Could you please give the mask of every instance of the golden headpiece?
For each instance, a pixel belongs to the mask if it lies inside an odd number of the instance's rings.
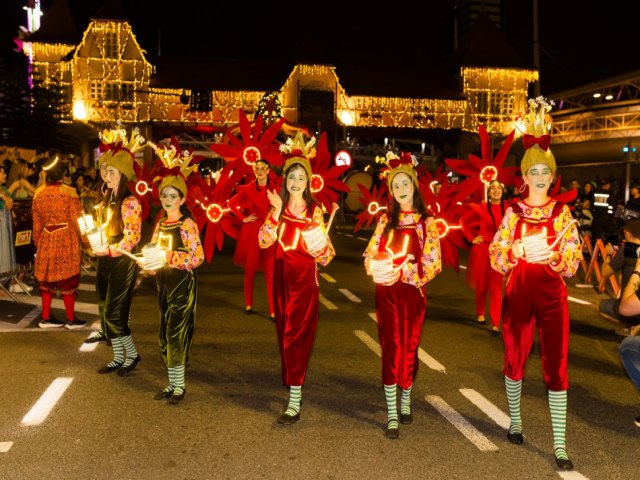
[[[283,172],[287,171],[291,165],[298,163],[304,168],[307,174],[309,182],[311,181],[312,173],[311,165],[309,159],[316,156],[316,150],[315,146],[316,140],[313,136],[309,141],[305,143],[303,135],[299,130],[293,139],[289,137],[286,142],[280,146],[280,150],[286,160],[283,168]]]
[[[161,193],[164,188],[168,186],[173,187],[182,193],[186,199],[187,191],[186,179],[193,171],[197,169],[197,165],[189,165],[194,155],[185,150],[179,153],[175,146],[158,146],[151,142],[147,142],[155,151],[163,166],[160,168],[159,175],[153,181],[161,180],[158,190]]]
[[[101,141],[100,150],[105,152],[101,158],[100,165],[111,166],[117,169],[130,180],[135,180],[135,175],[133,165],[135,152],[142,150],[146,144],[144,137],[141,136],[137,128],[132,131],[131,136],[127,141],[127,133],[124,127],[119,125],[115,128],[110,130],[106,129],[99,133],[99,137]]]
[[[521,171],[524,176],[532,165],[540,164],[546,164],[552,171],[555,175],[557,169],[555,159],[549,147],[551,140],[550,133],[552,124],[549,113],[555,104],[552,100],[548,102],[544,97],[540,96],[533,99],[529,99],[525,115],[519,119],[518,129],[524,133],[523,138],[523,142],[525,149],[525,153],[521,162]]]
[[[382,178],[386,177],[388,187],[390,191],[393,178],[399,173],[405,173],[411,178],[415,186],[418,187],[418,182],[417,173],[415,169],[417,162],[413,156],[409,153],[405,153],[399,156],[393,151],[388,151],[385,157],[379,156],[376,157],[376,163],[384,163],[387,167],[380,170],[380,175]]]

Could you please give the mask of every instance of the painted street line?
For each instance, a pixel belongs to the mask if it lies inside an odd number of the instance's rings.
[[[13,444],[13,442],[8,442],[0,442],[0,453],[4,453],[8,452]]]
[[[83,342],[79,348],[80,353],[81,352],[91,352],[95,350],[100,342],[86,343]],[[98,331],[100,328],[100,322],[99,320],[94,322],[93,323],[90,328],[95,331]]]
[[[336,280],[328,274],[324,273],[320,273],[320,276],[328,282],[331,283],[336,283]]]
[[[344,236],[351,238],[355,237],[354,236],[353,234],[349,234],[345,233]]]
[[[357,330],[353,333],[368,347],[380,358],[382,353],[381,348],[377,342],[365,332],[361,330]]]
[[[359,240],[367,242],[371,239],[368,238],[360,237],[355,237]]]
[[[505,430],[508,430],[510,425],[510,417],[502,411],[482,395],[473,389],[462,388],[460,391],[467,399],[477,407],[498,425]]]
[[[37,317],[41,314],[41,308],[37,307],[38,308],[34,308],[28,313],[16,324],[16,328],[21,329],[25,328]]]
[[[353,302],[357,303],[361,303],[361,299],[359,298],[347,289],[342,288],[338,290],[346,297]]]
[[[430,404],[471,442],[481,451],[497,451],[500,449],[457,412],[446,403],[440,396],[428,395],[424,398]]]
[[[65,377],[55,379],[31,409],[23,418],[21,423],[28,426],[38,425],[43,422],[51,411],[55,406],[73,380],[73,378]]]
[[[96,285],[94,284],[79,283],[78,290],[84,291],[95,292],[96,290]]]
[[[557,472],[560,477],[565,480],[590,480],[585,476],[574,470],[574,471],[561,472],[559,471]]]
[[[419,347],[418,350],[418,356],[419,360],[423,363],[429,368],[438,372],[446,374],[446,368],[434,358],[427,353],[423,349]],[[375,313],[369,313],[370,318],[377,323],[377,318]]]
[[[327,299],[321,294],[319,294],[319,300],[327,309],[332,310],[336,310],[339,308],[338,307]]]
[[[568,296],[568,300],[573,302],[576,303],[584,305],[593,305],[591,302],[579,299],[574,297]]]

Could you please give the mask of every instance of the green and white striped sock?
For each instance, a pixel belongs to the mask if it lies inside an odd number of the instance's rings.
[[[522,423],[520,407],[522,387],[522,380],[516,381],[505,376],[505,384],[508,403],[511,423],[509,430],[510,433],[522,433]]]
[[[284,414],[292,417],[296,415],[300,412],[301,402],[301,392],[302,386],[290,386],[290,393],[289,402],[286,410]]]
[[[125,359],[125,352],[124,347],[121,342],[121,338],[113,338],[111,342],[114,355],[114,359],[106,366],[111,368],[118,365],[122,365]]]
[[[410,415],[411,411],[411,400],[410,398],[412,386],[407,389],[402,389],[401,394],[401,414],[406,415]]]
[[[567,393],[567,390],[557,391],[548,390],[548,400],[552,424],[554,453],[555,457],[558,458],[568,460],[568,455],[566,451],[566,441],[565,437],[566,431]]]
[[[123,345],[126,352],[126,360],[123,367],[127,367],[131,365],[136,357],[138,356],[138,353],[132,339],[131,334],[126,336],[120,337]]]
[[[387,406],[387,418],[388,428],[393,429],[399,428],[397,406],[397,383],[392,385],[384,385],[384,390]]]

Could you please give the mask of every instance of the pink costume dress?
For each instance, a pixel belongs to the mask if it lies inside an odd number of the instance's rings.
[[[309,222],[313,221],[325,228],[320,206],[315,206],[310,217],[307,209],[299,216],[295,216],[286,207],[279,222],[270,215],[259,230],[259,240],[261,248],[267,248],[276,243],[276,255],[274,269],[274,289],[275,323],[281,357],[282,377],[283,384],[287,386],[300,386],[304,384],[307,368],[313,345],[318,321],[319,299],[319,286],[317,264],[326,266],[335,255],[335,251],[329,239],[324,249],[315,257],[309,253],[301,232]]]
[[[257,271],[262,270],[264,274],[269,305],[269,312],[274,314],[273,297],[273,272],[275,256],[275,244],[265,249],[261,249],[258,240],[258,233],[266,218],[270,208],[270,204],[267,195],[267,189],[274,190],[274,185],[259,186],[255,180],[237,188],[237,193],[230,199],[228,203],[234,214],[241,220],[250,215],[256,215],[256,221],[243,223],[239,233],[233,259],[235,264],[244,269],[244,293],[246,305],[254,305],[253,298],[254,282]]]
[[[409,253],[415,258],[403,267],[400,280],[390,286],[376,284],[375,293],[378,331],[382,352],[382,381],[385,386],[397,384],[400,388],[407,389],[412,386],[418,369],[418,350],[427,305],[426,292],[426,284],[441,272],[441,252],[437,228],[433,218],[422,218],[418,212],[400,212],[398,226],[385,234],[384,229],[388,221],[384,213],[380,218],[375,231],[363,255],[371,259],[379,252],[389,251],[394,257],[394,265],[401,265]]]
[[[544,205],[533,207],[521,201],[508,208],[490,247],[491,266],[499,272],[507,275],[504,304],[503,337],[505,346],[503,374],[516,382],[524,378],[527,360],[537,331],[540,345],[540,353],[545,384],[550,391],[568,390],[567,365],[568,361],[569,324],[568,293],[563,277],[570,277],[575,274],[582,256],[581,244],[576,224],[569,226],[573,219],[569,207],[552,199]],[[547,245],[557,244],[552,248],[560,254],[560,261],[556,264],[528,263],[525,258],[513,259],[511,249],[513,242],[533,230],[547,232]]]

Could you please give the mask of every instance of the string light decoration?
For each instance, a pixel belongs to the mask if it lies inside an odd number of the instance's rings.
[[[268,92],[260,100],[256,111],[256,115],[261,115],[268,124],[279,120],[283,116],[281,104],[277,92]]]

